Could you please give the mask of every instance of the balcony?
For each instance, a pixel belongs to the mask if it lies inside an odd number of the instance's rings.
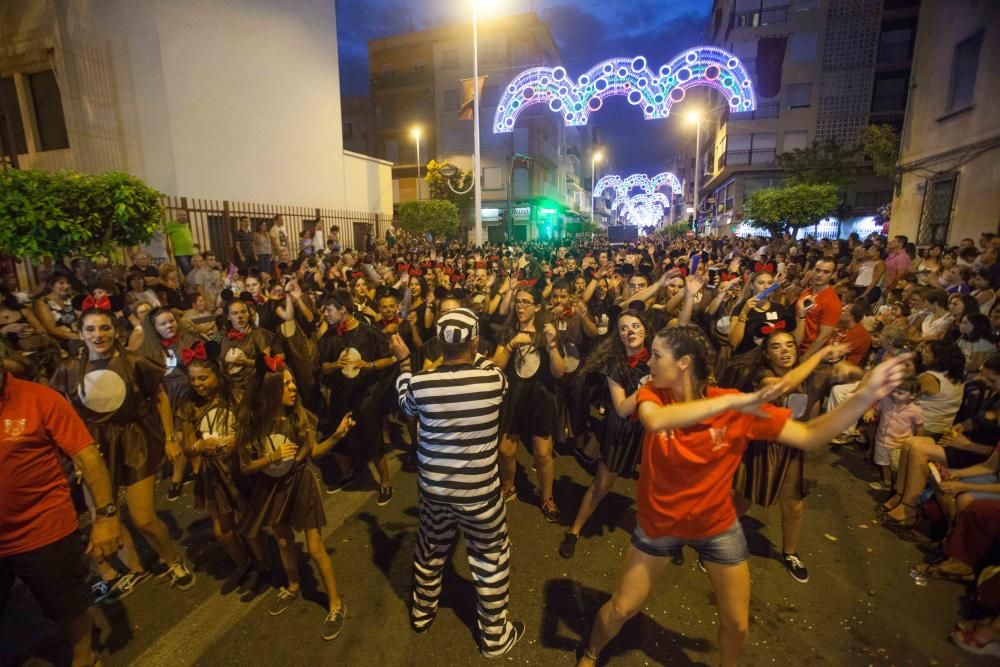
[[[873,95],[871,110],[873,114],[901,113],[905,110],[906,102],[906,93],[877,93]]]
[[[757,109],[753,111],[728,113],[729,120],[753,120],[775,118],[779,118],[780,108],[780,103],[777,101],[770,102],[758,103]]]
[[[908,43],[902,44],[884,43],[879,45],[877,55],[877,64],[886,64],[905,63],[911,59],[911,49]]]
[[[773,164],[775,159],[775,148],[760,148],[762,149],[742,150],[731,150],[724,152],[720,160],[720,168],[739,166],[747,166],[753,164]]]
[[[788,19],[788,6],[783,6],[773,7],[737,12],[734,18],[734,23],[735,27],[757,27],[769,25],[786,23]]]

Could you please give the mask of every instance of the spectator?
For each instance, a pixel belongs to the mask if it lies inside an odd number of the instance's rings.
[[[920,434],[924,421],[922,409],[914,403],[919,391],[919,382],[915,376],[910,376],[888,397],[884,398],[865,415],[865,421],[872,422],[877,416],[878,424],[874,439],[874,463],[880,468],[881,481],[869,483],[869,487],[875,490],[887,491],[892,489],[893,475],[898,469],[902,443],[905,439]]]
[[[234,247],[237,265],[240,270],[245,272],[253,265],[256,260],[256,254],[254,248],[254,236],[250,228],[250,219],[245,216],[241,216],[238,223],[238,227],[235,233],[234,243]]]
[[[271,243],[272,254],[276,256],[280,256],[282,251],[290,251],[289,238],[283,217],[281,214],[274,216],[269,232]]]
[[[826,258],[821,258],[814,263],[811,285],[800,294],[797,304],[797,325],[795,331],[795,337],[800,346],[803,361],[826,345],[833,333],[842,311],[842,304],[831,284],[836,268],[836,261]]]
[[[47,333],[59,342],[62,347],[72,352],[78,349],[80,340],[77,328],[77,313],[73,306],[72,299],[72,287],[67,277],[60,273],[52,273],[46,282],[47,291],[34,304],[35,314],[39,322]]]
[[[266,222],[259,222],[253,236],[253,251],[257,261],[257,267],[260,272],[269,274],[273,273],[271,262],[272,254],[272,245]]]
[[[159,272],[157,267],[162,265],[162,262],[153,266],[151,262],[150,255],[144,252],[140,252],[133,255],[133,265],[130,270],[145,275],[147,287],[155,287],[159,285]]]
[[[838,321],[837,339],[848,347],[847,361],[853,365],[860,366],[870,351],[872,340],[870,335],[862,323],[865,313],[865,308],[856,302],[843,307],[840,319]]]
[[[890,240],[888,247],[889,253],[885,261],[886,266],[883,286],[883,290],[887,291],[893,288],[899,277],[906,274],[910,270],[911,260],[910,256],[907,252],[908,238],[903,235],[897,235]]]
[[[924,299],[927,310],[926,316],[921,320],[919,328],[913,327],[910,332],[909,339],[914,345],[923,341],[939,340],[943,338],[954,321],[953,317],[948,310],[949,295],[943,289],[930,289],[925,292]]]
[[[191,259],[194,253],[194,243],[187,210],[178,210],[175,220],[164,225],[164,232],[169,240],[173,250],[173,255],[178,267],[185,277],[193,268]]]
[[[970,375],[979,371],[988,355],[996,350],[995,336],[989,318],[977,312],[967,314],[963,317],[959,326],[961,336],[957,342],[966,359],[965,372]]]

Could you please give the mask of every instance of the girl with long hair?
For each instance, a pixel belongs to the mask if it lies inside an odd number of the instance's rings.
[[[145,357],[127,350],[121,345],[113,316],[108,312],[97,308],[86,310],[80,317],[80,335],[84,345],[80,358],[66,362],[52,378],[52,386],[66,395],[88,427],[108,466],[114,491],[124,487],[127,506],[134,526],[144,535],[163,562],[173,585],[180,590],[187,590],[194,585],[195,575],[187,567],[169,536],[166,526],[156,513],[154,494],[155,475],[166,457],[173,461],[182,454],[176,438],[170,402],[162,386],[164,367]],[[123,534],[125,545],[122,560],[130,570],[120,576],[109,567],[101,570],[115,600],[128,595],[136,585],[150,576],[137,554],[126,530]]]
[[[188,456],[199,461],[195,490],[195,507],[206,511],[210,516],[215,536],[236,567],[222,586],[223,595],[230,592],[242,583],[242,599],[247,602],[255,596],[259,578],[266,577],[270,569],[270,559],[260,537],[247,538],[254,555],[255,568],[236,530],[236,517],[246,510],[248,495],[247,485],[240,472],[236,448],[236,411],[242,395],[233,389],[229,376],[222,369],[215,357],[219,346],[198,342],[182,351],[191,389],[177,410],[182,430],[182,447]]]
[[[571,558],[584,525],[621,475],[633,475],[641,457],[642,427],[633,417],[637,406],[636,399],[639,390],[649,375],[647,362],[653,335],[640,311],[625,310],[616,319],[616,333],[606,338],[587,358],[581,367],[578,381],[582,383],[589,374],[597,372],[605,376],[609,397],[601,439],[601,455],[593,481],[584,496],[571,528],[567,531],[559,548],[560,555],[565,558]]]
[[[163,387],[174,410],[186,399],[189,390],[188,377],[184,370],[182,352],[199,340],[198,336],[189,330],[183,320],[179,320],[168,306],[150,309],[143,319],[141,343],[138,352],[166,370],[163,379]],[[172,461],[173,468],[170,485],[167,492],[167,499],[172,502],[180,498],[187,461],[183,453]],[[175,423],[175,430],[180,426]]]
[[[652,377],[637,395],[639,421],[646,431],[637,495],[637,526],[625,559],[625,570],[612,599],[600,609],[578,665],[590,667],[597,664],[599,652],[642,607],[654,583],[670,561],[686,544],[696,549],[708,573],[720,618],[719,639],[722,666],[736,665],[749,631],[750,581],[746,541],[732,502],[731,483],[749,439],[762,439],[805,450],[819,449],[857,420],[870,405],[888,394],[904,380],[906,356],[897,357],[873,369],[849,400],[835,410],[804,423],[790,418],[790,410],[768,404],[791,388],[782,381],[751,394],[710,386],[710,370],[713,364],[710,343],[700,328],[686,325],[662,329],[654,338],[649,366]]]
[[[270,354],[275,343],[274,333],[259,328],[254,324],[256,312],[249,304],[241,300],[233,299],[225,305],[224,312],[228,327],[227,333],[223,339],[221,351],[224,366],[236,387],[243,388],[250,381],[256,359],[263,354]]]
[[[47,334],[59,342],[60,346],[67,350],[72,354],[78,350],[80,345],[80,335],[78,329],[78,316],[73,304],[73,291],[71,281],[63,273],[52,273],[46,280],[46,292],[34,302],[35,314],[39,322]]]
[[[252,478],[253,492],[247,509],[240,521],[239,532],[251,539],[257,538],[264,527],[269,526],[275,534],[288,582],[287,587],[281,587],[269,610],[270,616],[284,613],[300,596],[300,581],[295,532],[304,532],[307,552],[316,564],[328,598],[328,610],[323,627],[323,639],[333,640],[342,630],[346,608],[339,595],[331,561],[323,543],[321,529],[326,523],[319,486],[307,463],[316,445],[316,418],[301,405],[293,376],[281,358],[264,355],[257,363],[257,373],[237,411],[237,448],[241,472]]]
[[[492,361],[508,375],[510,388],[501,417],[500,471],[501,475],[501,492],[505,503],[515,499],[516,454],[518,442],[531,439],[541,496],[540,508],[546,520],[553,523],[558,521],[560,514],[553,495],[553,439],[557,426],[555,383],[565,372],[565,364],[560,349],[557,330],[550,320],[550,313],[541,307],[539,296],[532,290],[514,288],[506,293],[500,311],[505,313],[514,303],[500,336]]]
[[[776,331],[795,331],[795,317],[794,308],[771,299],[770,294],[764,295],[775,283],[774,275],[766,270],[753,275],[748,284],[750,293],[736,306],[730,319],[729,342],[733,349],[734,356],[757,349],[768,335]]]

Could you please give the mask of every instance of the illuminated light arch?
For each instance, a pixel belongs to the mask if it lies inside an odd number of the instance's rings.
[[[663,217],[667,208],[669,208],[669,200],[667,196],[659,191],[652,193],[641,193],[634,195],[616,198],[611,205],[612,210],[620,209],[620,215],[627,220],[641,226],[652,226],[657,224]]]
[[[672,193],[678,195],[683,194],[679,179],[670,172],[663,172],[650,178],[645,174],[633,174],[623,179],[617,175],[610,174],[601,178],[595,186],[594,194],[599,195],[610,189],[614,190],[618,199],[626,198],[633,189],[641,189],[644,194],[651,195],[664,186],[668,184]],[[666,206],[670,205],[667,198]]]
[[[573,82],[563,67],[536,67],[521,72],[505,88],[494,118],[494,133],[512,133],[519,114],[532,105],[545,104],[550,110],[562,114],[566,126],[581,126],[586,124],[591,113],[600,109],[606,97],[624,96],[631,105],[640,107],[646,120],[668,117],[674,104],[682,101],[691,87],[708,86],[724,95],[732,112],[756,110],[756,95],[747,70],[735,55],[714,46],[698,46],[681,53],[653,72],[643,56],[610,59],[597,64]]]

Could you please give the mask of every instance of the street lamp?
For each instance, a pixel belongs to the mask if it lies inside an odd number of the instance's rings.
[[[421,200],[420,169],[421,165],[420,154],[420,146],[421,130],[419,126],[414,126],[410,132],[410,136],[414,139],[416,146],[416,169],[417,179],[416,184],[417,196],[417,200]]]
[[[695,230],[697,230],[697,214],[699,206],[700,168],[700,129],[702,122],[702,117],[699,111],[693,110],[686,114],[686,120],[690,123],[696,124],[696,147],[693,202],[694,214]]]
[[[592,223],[596,221],[595,199],[596,199],[596,183],[595,179],[596,165],[597,162],[603,159],[603,153],[599,150],[592,153],[592,163],[591,184],[592,188],[591,205],[591,221]]]
[[[472,0],[473,10],[473,88],[474,98],[473,102],[474,140],[473,170],[474,174],[474,198],[475,242],[477,246],[481,246],[483,242],[481,174],[480,133],[480,111],[478,61],[478,17],[480,10],[480,4],[487,4],[482,0]]]

